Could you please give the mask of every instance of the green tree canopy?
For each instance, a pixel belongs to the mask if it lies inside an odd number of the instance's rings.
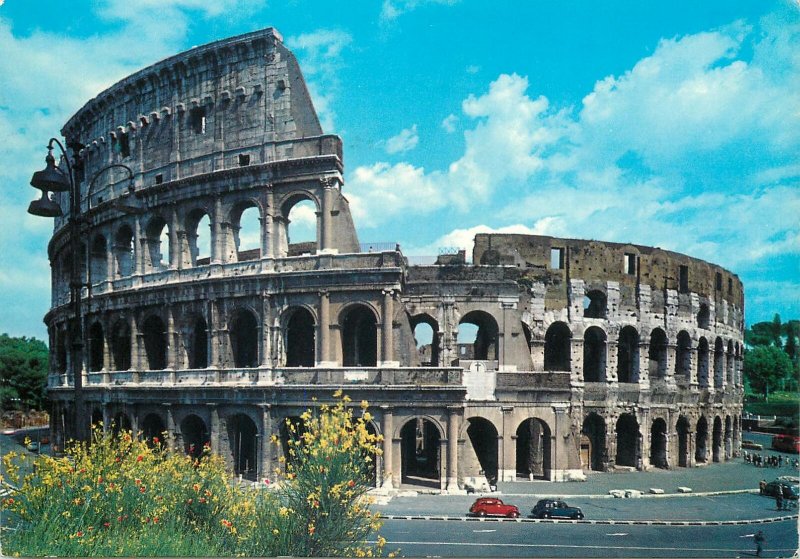
[[[762,392],[768,399],[769,392],[775,389],[781,379],[791,375],[793,369],[791,361],[788,356],[782,349],[772,346],[758,346],[744,353],[744,371],[754,389]]]
[[[34,409],[44,409],[46,382],[49,363],[48,347],[43,342],[35,338],[18,337],[11,337],[4,333],[0,337],[0,403],[5,410],[19,406]]]

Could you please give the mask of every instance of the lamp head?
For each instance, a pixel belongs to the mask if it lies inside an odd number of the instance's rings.
[[[36,216],[53,218],[63,215],[60,205],[51,199],[50,198],[47,191],[43,189],[41,199],[38,199],[31,202],[28,209],[28,213]]]
[[[30,184],[36,188],[44,191],[61,192],[70,191],[70,183],[69,178],[66,174],[59,170],[55,164],[55,160],[49,148],[46,158],[46,165],[45,169],[35,172],[32,177]]]

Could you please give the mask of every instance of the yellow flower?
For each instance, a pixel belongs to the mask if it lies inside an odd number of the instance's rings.
[[[278,529],[273,529],[272,531],[273,535],[277,535],[276,536],[280,533]]]
[[[369,405],[367,400],[362,400],[360,404],[360,407],[365,410],[367,409],[368,405]]]
[[[336,398],[340,398],[342,395],[342,391],[340,388],[333,393],[333,397]]]

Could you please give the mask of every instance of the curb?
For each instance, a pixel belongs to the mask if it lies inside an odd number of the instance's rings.
[[[408,520],[441,521],[484,522],[503,522],[552,524],[561,523],[598,525],[645,525],[668,526],[713,526],[736,525],[763,524],[793,520],[797,522],[799,515],[793,515],[769,518],[744,520],[710,521],[686,521],[652,520],[564,520],[524,518],[483,518],[464,516],[400,515],[381,515],[381,520]]]
[[[717,491],[682,493],[668,493],[660,494],[643,493],[635,499],[657,498],[661,499],[666,498],[679,498],[745,494],[758,494],[760,490],[756,489],[723,490]],[[489,494],[480,494],[480,496],[484,496],[503,495],[504,497],[523,498],[527,497],[559,499],[612,499],[619,498],[612,495],[606,494],[550,494],[508,493],[496,492]],[[634,498],[633,496],[626,499]]]

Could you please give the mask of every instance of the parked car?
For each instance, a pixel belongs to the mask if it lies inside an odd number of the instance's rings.
[[[505,504],[502,500],[495,498],[479,498],[474,502],[469,511],[471,515],[482,517],[487,516],[502,516],[512,518],[516,518],[521,515],[517,506],[509,504]]]
[[[549,499],[541,499],[531,511],[531,515],[537,518],[557,518],[584,519],[584,514],[580,508],[567,505],[564,501]]]
[[[777,479],[768,483],[767,483],[762,494],[768,496],[773,497],[777,496],[779,490],[784,497],[784,498],[792,500],[798,500],[798,493],[800,492],[797,485],[784,480]],[[788,488],[788,491],[787,491],[783,488]]]
[[[773,449],[783,452],[794,453],[800,453],[800,436],[785,434],[778,434],[773,437],[771,443]]]

